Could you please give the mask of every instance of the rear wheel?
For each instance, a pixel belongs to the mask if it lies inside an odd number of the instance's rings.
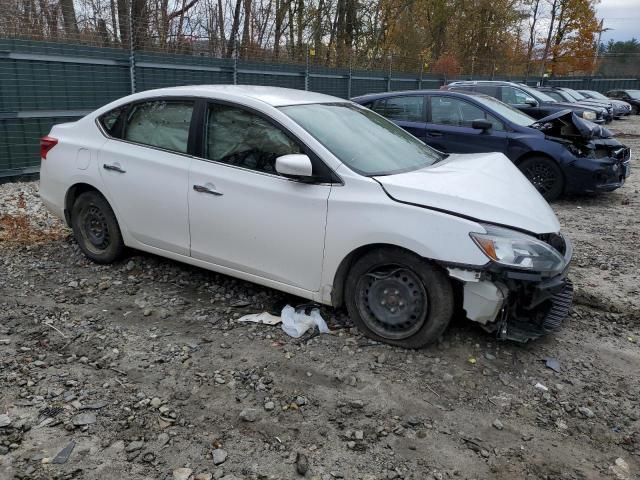
[[[350,271],[345,286],[345,301],[350,316],[358,328],[366,335],[375,340],[407,348],[419,348],[436,341],[449,325],[453,311],[453,293],[449,279],[441,270],[414,254],[398,248],[386,248],[369,252],[355,262]]]
[[[633,115],[637,115],[640,111],[639,107],[635,105],[632,105],[631,110],[631,114]]]
[[[524,160],[517,166],[521,171],[548,202],[556,199],[563,193],[564,187],[564,178],[561,170],[557,164],[549,158],[545,157],[532,157]]]
[[[71,221],[74,234],[80,248],[87,257],[98,263],[110,263],[121,257],[125,247],[115,215],[106,199],[99,193],[95,191],[83,192],[77,199],[72,206]]]

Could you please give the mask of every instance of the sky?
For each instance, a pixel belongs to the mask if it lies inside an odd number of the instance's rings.
[[[621,41],[629,40],[634,37],[640,41],[640,0],[603,0],[596,6],[598,18],[604,19],[604,28],[612,28],[613,30],[606,31],[602,33],[601,41],[605,43],[610,39]]]

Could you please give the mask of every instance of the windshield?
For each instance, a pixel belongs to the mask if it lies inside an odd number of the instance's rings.
[[[575,90],[567,88],[565,88],[564,91],[571,97],[577,100],[582,100],[586,99],[586,97]]]
[[[626,90],[626,93],[632,98],[636,99],[640,99],[640,90]]]
[[[377,114],[363,107],[347,103],[309,104],[280,107],[282,111],[307,131],[349,168],[365,176],[388,175],[424,168],[444,158],[444,155],[429,147],[396,125]]]
[[[532,89],[528,87],[524,86],[523,86],[518,87],[520,88],[539,101],[555,103],[556,101],[555,99],[546,94],[541,91]]]
[[[590,97],[596,99],[609,100],[607,97],[599,92],[593,91],[583,91]]]
[[[533,118],[523,113],[519,110],[492,97],[483,95],[475,95],[474,98],[494,112],[498,113],[508,120],[520,126],[529,126],[535,122]]]

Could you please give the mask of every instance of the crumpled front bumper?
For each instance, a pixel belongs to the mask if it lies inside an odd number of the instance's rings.
[[[550,276],[541,273],[510,269],[493,264],[482,270],[472,270],[456,267],[448,267],[450,277],[460,281],[462,285],[463,305],[467,318],[478,323],[487,331],[493,333],[500,339],[506,339],[525,343],[560,329],[564,321],[571,313],[573,298],[573,286],[568,276],[568,268],[572,255],[572,245],[567,241],[564,254],[566,267],[563,272]]]
[[[622,145],[605,156],[595,157],[578,157],[568,152],[572,159],[566,163],[566,192],[571,193],[591,193],[612,191],[623,186],[631,172],[630,149]]]

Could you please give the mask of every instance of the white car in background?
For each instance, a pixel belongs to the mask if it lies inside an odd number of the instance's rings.
[[[187,86],[148,91],[122,98],[73,123],[56,125],[41,143],[41,197],[50,210],[67,221],[84,253],[95,262],[112,263],[128,246],[236,277],[337,307],[345,304],[356,325],[370,338],[415,349],[439,339],[457,309],[498,337],[526,341],[559,328],[571,307],[572,287],[566,275],[572,251],[551,208],[519,170],[501,153],[446,155],[429,147],[378,114],[344,99],[304,91],[252,86]]]

